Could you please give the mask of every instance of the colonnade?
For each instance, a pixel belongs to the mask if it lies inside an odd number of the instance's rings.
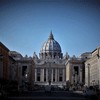
[[[38,76],[40,77],[40,82],[49,82],[50,80],[51,82],[59,82],[59,81],[62,81],[62,82],[65,81],[65,68],[51,68],[50,70],[49,68],[41,68],[39,69],[40,71],[39,75],[38,75],[37,70],[38,70],[38,68],[35,68],[35,82],[37,82],[38,81],[37,78]],[[61,73],[60,73],[60,70],[61,70]],[[46,77],[46,80],[45,80],[45,77]],[[61,77],[61,80],[60,80],[60,77]],[[40,75],[40,76],[39,76]]]

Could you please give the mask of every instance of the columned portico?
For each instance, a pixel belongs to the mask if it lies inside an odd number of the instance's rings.
[[[37,73],[37,67],[35,70],[35,82],[38,83],[40,82],[41,83],[43,84],[41,85],[45,84],[43,85],[48,84],[49,84],[50,81],[51,85],[55,84],[59,84],[60,83],[61,85],[61,81],[62,83],[65,82],[65,68],[60,69],[62,68],[51,68],[51,72],[47,72],[50,70],[47,68],[40,68],[40,74],[39,73],[38,71]],[[39,74],[40,76],[40,81],[38,80]],[[62,70],[62,74],[58,71]],[[46,74],[45,75],[44,70],[46,70]],[[60,80],[60,76],[61,77],[62,80]],[[46,76],[46,81],[45,79]],[[51,76],[51,80],[50,78]],[[60,75],[60,74],[61,74],[62,75]]]
[[[43,85],[60,85],[64,83],[66,83],[65,78],[65,63],[67,59],[68,58],[64,59],[66,58],[63,59],[63,56],[60,45],[59,44],[54,38],[52,32],[51,32],[49,37],[47,41],[45,42],[40,50],[39,58],[40,57],[39,59],[38,57],[34,52],[34,56],[33,56],[36,67],[35,65],[35,80],[36,84]],[[40,73],[39,70],[37,72],[37,68],[38,69],[40,69]]]

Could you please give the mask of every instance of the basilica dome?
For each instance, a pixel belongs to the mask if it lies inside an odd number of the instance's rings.
[[[53,35],[52,32],[51,32],[49,37],[47,41],[45,42],[41,48],[40,53],[42,57],[44,56],[48,56],[48,55],[54,58],[56,57],[54,56],[59,56],[59,58],[62,58],[62,54],[61,51],[62,53],[61,48],[58,42],[55,40]]]

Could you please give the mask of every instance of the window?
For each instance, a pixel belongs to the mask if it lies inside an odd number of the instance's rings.
[[[63,74],[63,69],[59,69],[59,76],[62,76]]]
[[[53,69],[53,82],[55,82],[55,69]]]
[[[78,76],[79,72],[78,66],[74,66],[74,70],[75,74],[77,74]]]
[[[27,70],[27,66],[22,66],[22,76],[25,76]]]
[[[44,70],[44,82],[46,82],[46,67]]]
[[[47,53],[45,53],[45,56],[47,56]]]
[[[37,81],[40,81],[40,76],[37,76]]]
[[[60,75],[59,80],[60,81],[62,81],[62,77]]]
[[[59,69],[59,81],[62,81],[63,71],[63,69]]]

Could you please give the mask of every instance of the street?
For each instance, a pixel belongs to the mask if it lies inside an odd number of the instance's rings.
[[[27,92],[16,96],[10,96],[9,95],[8,100],[89,100],[82,95],[78,93],[69,92],[65,91],[53,91],[50,93],[46,93],[43,91],[35,91],[31,92]]]

